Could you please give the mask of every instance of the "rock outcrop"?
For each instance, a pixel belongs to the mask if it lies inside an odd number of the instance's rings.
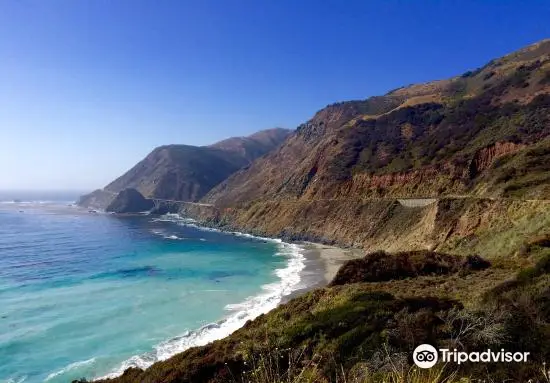
[[[104,210],[109,204],[113,201],[117,194],[100,189],[98,189],[90,193],[80,197],[77,203],[80,206],[92,209]]]
[[[512,154],[526,147],[526,145],[512,142],[497,142],[494,144],[486,147],[478,151],[471,162],[469,169],[469,174],[470,178],[474,178],[492,165],[495,160],[509,154]]]
[[[143,195],[136,190],[131,188],[128,188],[121,191],[107,207],[106,210],[108,212],[119,213],[133,213],[144,212],[148,211],[153,208],[154,204],[152,200],[144,198]]]

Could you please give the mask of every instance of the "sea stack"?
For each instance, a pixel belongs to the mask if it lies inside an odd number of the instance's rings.
[[[121,191],[107,207],[106,210],[108,212],[119,213],[134,213],[148,211],[153,208],[154,204],[151,199],[146,199],[140,192],[132,188],[128,188]]]

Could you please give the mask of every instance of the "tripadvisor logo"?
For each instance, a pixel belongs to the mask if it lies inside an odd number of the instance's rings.
[[[495,362],[527,362],[530,352],[511,352],[501,349],[500,351],[494,352],[489,349],[481,352],[465,352],[447,349],[438,349],[428,344],[423,344],[416,347],[413,353],[413,360],[416,365],[421,368],[430,368],[434,366],[440,358],[445,363],[450,362],[460,364],[467,362],[471,362],[475,363],[480,362],[486,363]]]
[[[417,346],[413,353],[413,360],[416,365],[421,368],[431,368],[437,363],[438,359],[438,353],[436,349],[432,346],[428,344],[424,344]]]

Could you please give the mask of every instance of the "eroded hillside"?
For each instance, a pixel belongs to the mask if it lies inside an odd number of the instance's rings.
[[[241,203],[260,200],[289,199],[311,200],[340,198],[441,196],[468,195],[492,197],[528,194],[538,198],[547,198],[550,194],[544,174],[548,169],[541,163],[535,170],[525,157],[525,151],[544,140],[550,133],[550,41],[545,41],[491,62],[479,69],[451,79],[399,89],[380,97],[331,105],[320,111],[306,123],[277,150],[230,177],[207,195],[204,200],[222,206],[235,206]],[[524,188],[520,185],[505,185],[506,179],[490,177],[504,165],[496,162],[504,157],[507,162],[516,162],[517,171],[535,173]],[[546,141],[538,148],[545,156],[548,145]],[[515,156],[523,157],[525,161],[511,158]]]

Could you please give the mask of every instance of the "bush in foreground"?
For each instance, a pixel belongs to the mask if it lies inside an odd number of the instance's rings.
[[[394,254],[389,254],[383,251],[367,254],[364,258],[347,261],[340,269],[331,283],[331,286],[362,282],[375,282],[395,280],[430,275],[446,275],[459,272],[463,273],[488,268],[491,264],[477,255],[464,257],[423,250],[417,251],[401,252]]]

